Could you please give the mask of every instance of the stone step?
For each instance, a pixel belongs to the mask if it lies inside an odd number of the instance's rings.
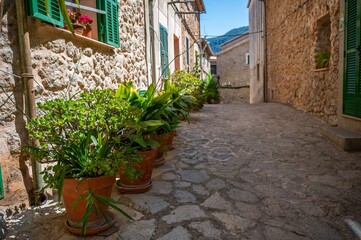
[[[333,142],[345,151],[361,151],[361,134],[337,127],[326,127],[322,129],[322,131],[323,135],[327,137],[329,140]]]

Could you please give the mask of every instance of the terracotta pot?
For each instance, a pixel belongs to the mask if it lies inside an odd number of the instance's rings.
[[[176,133],[176,131],[174,130],[170,131],[172,132],[155,135],[150,136],[150,139],[158,141],[158,142],[160,145],[158,150],[156,159],[155,160],[154,167],[158,167],[164,165],[165,160],[164,155],[166,152],[172,149],[173,149],[173,140]]]
[[[89,38],[92,38],[92,34],[91,29],[92,31],[91,27],[88,27],[87,25],[87,27],[83,29],[82,35]]]
[[[151,179],[153,168],[154,162],[157,156],[158,148],[155,148],[150,150],[144,151],[140,151],[139,153],[143,159],[139,164],[135,166],[136,171],[137,170],[143,171],[143,174],[139,176],[135,179],[128,179],[124,174],[124,168],[119,168],[119,175],[120,179],[117,183],[118,190],[122,193],[141,193],[145,192],[149,190],[151,186]]]
[[[74,33],[80,35],[90,38],[92,38],[92,28],[90,26],[86,26],[84,29],[84,26],[77,24],[73,24]],[[68,28],[66,24],[63,28],[68,30]]]
[[[101,176],[99,177],[84,179],[79,182],[79,179],[75,179],[69,178],[64,179],[63,188],[62,192],[63,200],[66,211],[67,220],[66,225],[71,228],[76,228],[81,229],[83,223],[80,221],[86,212],[86,202],[85,198],[80,201],[74,208],[72,204],[76,201],[88,190],[89,190],[98,195],[109,197],[111,196],[112,188],[115,181],[115,176]],[[86,234],[94,234],[99,232],[95,231],[99,228],[105,230],[111,227],[111,225],[107,224],[105,219],[99,210],[97,214],[93,212],[88,216],[87,230]],[[99,208],[106,212],[108,206],[101,204],[95,200]],[[81,232],[79,230],[79,235]]]

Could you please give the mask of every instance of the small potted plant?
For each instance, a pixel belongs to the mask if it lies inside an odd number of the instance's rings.
[[[91,38],[91,29],[92,31],[91,25],[93,22],[93,21],[88,15],[82,14],[79,12],[72,11],[69,9],[67,9],[69,17],[71,21],[74,31],[84,36]]]
[[[204,82],[204,86],[203,93],[205,100],[206,101],[209,103],[218,103],[220,99],[220,93],[219,95],[218,85],[211,74],[208,74]]]
[[[123,138],[130,138],[134,133],[135,124],[133,120],[139,112],[136,108],[130,106],[127,101],[119,101],[111,90],[97,90],[90,93],[83,93],[76,97],[69,100],[63,99],[54,99],[38,105],[44,113],[41,117],[31,120],[27,126],[31,137],[39,141],[39,146],[25,148],[40,161],[51,165],[43,170],[44,180],[48,187],[59,189],[59,202],[62,195],[67,217],[66,228],[73,233],[85,235],[94,234],[107,229],[114,223],[114,216],[106,208],[111,207],[131,218],[118,207],[119,203],[110,198],[112,187],[115,181],[115,174],[121,165],[126,164],[127,158],[125,153],[128,152],[126,145],[121,142]],[[124,149],[118,147],[124,145]]]

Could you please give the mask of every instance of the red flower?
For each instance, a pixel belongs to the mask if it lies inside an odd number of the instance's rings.
[[[81,15],[80,17],[79,15],[78,22],[81,24],[88,25],[92,23],[93,21],[89,16],[85,15]]]
[[[75,12],[70,10],[71,9],[67,9],[69,17],[73,25],[76,24],[83,26],[84,28],[86,27],[90,27],[90,24],[92,24],[93,20],[88,16],[87,15],[83,15],[79,12]]]

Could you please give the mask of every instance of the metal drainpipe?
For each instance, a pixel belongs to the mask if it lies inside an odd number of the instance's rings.
[[[25,13],[25,6],[23,0],[15,0],[16,7],[17,23],[19,44],[20,52],[22,76],[23,85],[25,89],[26,102],[27,102],[26,106],[29,117],[32,119],[37,117],[36,112],[35,98],[34,85],[34,77],[32,73],[32,61],[30,47],[30,41],[28,28],[27,21],[27,17]],[[41,170],[41,164],[36,161],[35,159],[31,158],[34,192],[34,198],[35,205],[38,205],[47,199],[44,194],[40,194],[40,191],[43,186],[43,182],[40,174]],[[31,144],[35,146],[39,145],[39,141],[32,141]]]
[[[199,64],[200,70],[201,72],[200,79],[203,80],[203,67],[202,63],[203,61],[202,56],[203,52],[202,45],[201,30],[200,21],[200,13],[197,13],[198,20],[199,24],[199,33],[198,31],[199,37],[199,47],[200,51],[199,56],[200,54],[199,61],[200,61]]]
[[[267,57],[267,39],[266,22],[266,1],[263,1],[264,21],[263,19],[264,28],[263,30],[264,38],[264,102],[269,102],[268,95],[268,72],[267,74],[268,67],[267,62],[268,64]]]
[[[153,9],[154,5],[154,1],[152,0],[150,0],[149,3],[149,10],[150,36],[151,57],[151,61],[152,77],[152,81],[155,86],[156,86],[157,82],[156,63],[155,42],[155,38],[154,19],[154,13]]]

